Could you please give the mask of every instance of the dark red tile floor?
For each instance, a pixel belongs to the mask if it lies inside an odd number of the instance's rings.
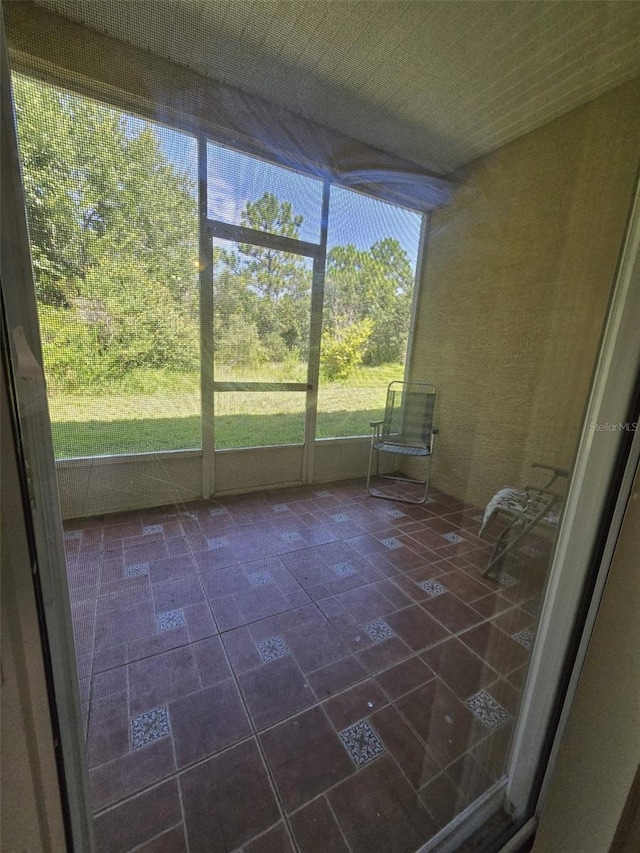
[[[499,582],[481,576],[491,546],[477,537],[479,510],[435,490],[426,508],[368,497],[360,481],[249,495],[68,522],[65,535],[81,689],[86,715],[86,750],[98,851],[282,853],[292,851],[411,853],[502,775],[528,657],[544,575],[544,555],[536,553],[511,567]]]

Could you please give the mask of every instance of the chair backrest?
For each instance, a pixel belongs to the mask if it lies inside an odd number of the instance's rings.
[[[431,438],[435,400],[435,386],[428,383],[393,381],[388,385],[386,405],[381,437],[383,441],[408,446],[430,448]]]

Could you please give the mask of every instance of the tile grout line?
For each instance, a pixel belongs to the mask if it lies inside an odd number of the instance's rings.
[[[220,644],[223,650],[227,664],[233,677],[236,689],[252,731],[251,739],[255,741],[256,746],[281,816],[285,830],[295,852],[300,853],[298,845],[295,839],[289,819],[270,767],[267,760],[252,716],[246,700],[241,688],[238,675],[235,670],[224,642],[220,639]]]
[[[285,809],[284,809],[277,791],[277,787],[273,779],[264,754],[260,743],[259,736],[247,707],[241,690],[240,689],[239,684],[235,670],[231,664],[226,648],[222,641],[223,635],[233,629],[229,629],[229,631],[220,632],[216,635],[209,635],[212,636],[217,636],[222,643],[224,649],[225,657],[230,668],[236,684],[236,688],[238,691],[249,720],[253,734],[250,736],[255,739],[258,745],[261,756],[262,761],[269,778],[277,800],[279,804],[280,809],[286,828],[291,835],[291,831],[287,815]],[[381,669],[366,673],[365,677],[354,683],[349,685],[331,696],[330,698],[341,695],[349,690],[353,688],[358,684],[362,683],[370,678],[375,680],[375,675],[385,671],[392,668],[396,666],[404,661],[409,660],[415,657],[419,657],[420,653],[426,650],[437,646],[445,642],[449,639],[453,637],[458,637],[463,634],[472,628],[465,628],[455,633],[450,631],[444,624],[443,626],[450,635],[435,643],[425,647],[421,650],[415,651],[411,650],[412,653],[401,661],[397,661],[388,666]],[[95,649],[96,635],[96,623],[97,605],[100,597],[98,594],[96,597],[96,602],[94,606],[94,623],[92,641],[92,665],[90,679],[90,685],[89,708],[90,710],[93,702],[93,657]],[[374,584],[380,583],[385,580],[387,580],[393,583],[393,578],[397,576],[400,577],[407,577],[407,571],[396,566],[393,567],[397,570],[395,574],[391,576],[387,576],[382,572],[379,573],[383,576],[378,580],[368,581],[362,584],[358,587],[354,587],[353,589],[357,589],[362,588],[369,586],[374,586]],[[310,601],[298,607],[294,607],[282,612],[285,613],[294,611],[311,605],[315,605],[316,609],[322,614],[324,620],[330,624],[331,624],[327,616],[322,612],[318,606],[316,601],[310,600]],[[479,613],[480,619],[479,625],[488,622],[490,622],[503,633],[507,636],[511,636],[505,631],[499,628],[501,627],[492,622],[492,617],[497,614],[493,614],[490,616],[483,616]],[[200,586],[203,590],[204,596],[206,601],[214,623],[217,628],[217,621],[211,610],[211,603],[209,598],[207,597],[202,584],[202,580],[203,579],[199,578]],[[408,600],[407,604],[401,608],[396,608],[396,610],[390,612],[400,612],[405,609],[415,605],[416,606],[421,606],[421,602],[414,600]],[[298,716],[298,713],[289,717],[284,718],[284,720],[280,720],[273,724],[273,726],[265,728],[262,732],[268,731],[270,728],[274,728],[279,725]],[[306,548],[300,549],[294,552],[289,551],[282,554],[275,555],[282,563],[282,558],[284,554],[291,553],[298,553],[299,551],[303,551],[311,548],[315,548],[320,546],[307,545]],[[238,627],[246,627],[260,622],[267,618],[272,618],[280,614],[272,614],[271,616],[253,620],[250,622]],[[522,601],[513,601],[509,600],[508,604],[507,611],[522,606]],[[482,664],[488,665],[475,650],[469,647],[465,643],[465,647],[476,657],[484,663]],[[285,563],[285,567],[289,574],[291,574],[298,585],[303,591],[306,591],[302,585],[291,571]],[[484,738],[481,738],[474,746],[474,747],[487,740],[492,736],[493,732],[489,731]],[[508,677],[511,673],[503,675],[496,671],[497,678],[503,680],[508,681]],[[319,698],[315,704],[315,707],[322,708],[323,702],[328,700],[323,700]],[[329,802],[329,807],[334,818],[339,828],[342,833],[342,829],[336,818],[330,803]],[[347,541],[339,537],[335,540],[332,540],[336,542],[340,542],[347,545],[351,547]],[[196,762],[189,766],[195,766],[198,764],[210,759],[213,756],[206,756],[202,761]],[[128,668],[130,663],[128,660],[127,664],[127,689],[129,692],[129,673]],[[379,590],[376,590],[385,598],[386,598],[389,604],[393,605],[393,603],[384,593]],[[254,562],[251,560],[236,564],[233,565],[237,566],[245,566],[249,563]],[[194,552],[193,552],[191,544],[187,541],[187,546],[189,550],[189,553],[192,557]],[[241,742],[246,742],[243,740],[230,745],[227,749],[230,749],[236,746]],[[202,677],[199,668],[198,669],[199,681],[202,688]],[[348,656],[352,657],[356,660],[355,655],[350,649]],[[324,796],[328,791],[333,790],[333,786],[318,796]],[[465,568],[460,569],[467,574],[472,577],[473,576],[471,572],[467,572]],[[334,598],[341,593],[335,593],[330,596],[327,596],[327,598]],[[184,822],[184,809],[181,798],[181,806],[183,817],[183,824]],[[494,590],[488,587],[487,595],[491,594]],[[305,708],[299,713],[301,714],[311,709],[309,708]],[[466,605],[473,607],[473,605],[467,602],[462,601],[462,603]],[[443,624],[437,619],[438,618],[430,614],[439,624]],[[118,667],[108,667],[105,671],[109,671]],[[405,594],[403,590],[395,584],[394,585],[398,588],[402,594]],[[455,600],[461,601],[458,597],[454,593],[450,593],[457,599]],[[306,682],[308,679],[306,673],[302,673]],[[391,700],[391,705],[395,708],[395,700]],[[181,772],[176,769],[175,774],[177,778],[179,774]],[[369,562],[367,557],[363,555],[359,555],[368,562]],[[175,761],[175,743],[173,743],[174,759]],[[413,729],[407,721],[406,721],[409,727],[409,730],[413,731]],[[155,787],[156,783],[154,785],[150,786],[142,790],[147,790],[151,787]],[[320,667],[311,672],[316,672],[324,667]],[[228,750],[222,750],[215,754],[217,755]],[[397,763],[394,758],[389,754],[391,759],[392,759],[396,765]],[[109,810],[107,809],[114,807],[115,804],[113,804],[103,811]],[[400,768],[402,775],[406,778],[404,771]],[[153,587],[151,584],[151,594],[153,598]],[[149,657],[153,657],[155,655],[147,655],[143,660]],[[187,644],[192,645],[193,641],[189,640]],[[311,800],[304,806],[299,807],[302,808],[309,804],[308,803],[314,801]],[[443,768],[441,772],[445,772],[447,768]],[[99,578],[98,592],[100,587],[100,580]],[[446,559],[446,555],[443,555],[442,559]],[[196,572],[196,576],[203,573]],[[395,698],[402,698],[405,694],[400,695],[402,696]],[[489,664],[489,669],[494,670]],[[451,762],[447,767],[448,767],[455,762]],[[266,829],[264,834],[271,829]],[[401,718],[406,720],[403,714]],[[340,780],[339,784],[346,780]],[[375,570],[376,567],[370,564]],[[136,795],[142,792],[137,792],[134,796]],[[200,638],[203,640],[208,638]],[[460,702],[456,694],[454,694]],[[400,710],[396,708],[396,712]],[[351,779],[351,776],[346,777]],[[418,739],[422,742],[421,738]],[[482,599],[485,596],[481,596]],[[516,690],[519,688],[513,688]],[[186,830],[186,824],[185,826],[185,832]],[[255,837],[261,837],[260,835]],[[347,658],[346,654],[344,657]],[[346,500],[342,502],[346,502],[347,498]],[[343,639],[340,637],[341,641]],[[314,707],[313,705],[309,707]],[[440,766],[437,761],[438,766]],[[332,727],[335,729],[335,726]],[[470,566],[473,564],[469,564]],[[333,630],[335,631],[335,627]],[[154,611],[155,613],[155,606]],[[166,540],[166,534],[165,537]],[[101,569],[102,572],[102,566]],[[299,663],[298,666],[299,669]],[[180,792],[181,795],[181,789]]]

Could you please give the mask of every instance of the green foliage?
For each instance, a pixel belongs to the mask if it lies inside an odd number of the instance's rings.
[[[219,362],[229,367],[242,368],[253,368],[270,360],[266,349],[263,345],[256,325],[238,315],[233,315],[226,326],[220,333],[215,341],[216,355]]]
[[[198,227],[195,182],[168,160],[163,151],[159,131],[150,124],[91,100],[18,75],[13,79],[33,263],[40,314],[47,375],[56,388],[89,392],[97,384],[133,388],[147,369],[168,375],[196,374],[199,369],[198,262]],[[214,333],[217,361],[230,369],[255,370],[269,361],[273,375],[304,374],[309,344],[311,270],[306,260],[295,254],[242,243],[229,250],[214,246]],[[403,361],[410,316],[413,275],[408,256],[398,241],[388,237],[363,250],[352,245],[334,246],[327,256],[321,361],[322,376],[335,382],[348,377],[359,363],[371,366]],[[250,228],[297,240],[304,219],[289,202],[267,192],[244,206],[240,223]]]
[[[13,80],[35,282],[40,311],[47,372],[53,382],[72,388],[88,383],[122,380],[130,370],[143,366],[190,370],[198,367],[197,214],[194,183],[167,161],[153,127],[89,99],[64,92],[29,78],[15,76]]]
[[[367,251],[358,249],[351,244],[333,247],[328,254],[325,293],[325,327],[329,329],[333,337],[340,337],[351,327],[368,318],[372,323],[372,330],[362,354],[364,364],[374,365],[403,360],[410,319],[413,274],[407,254],[398,241],[391,237],[377,242]]]
[[[324,378],[330,381],[346,379],[362,361],[365,348],[373,329],[373,323],[371,319],[367,318],[349,326],[337,337],[330,337],[328,333],[323,333],[321,370]]]

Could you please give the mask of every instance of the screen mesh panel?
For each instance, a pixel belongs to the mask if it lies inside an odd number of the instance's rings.
[[[563,495],[562,472],[530,463],[571,464],[578,441],[637,165],[636,84],[612,88],[634,74],[628,46],[638,29],[615,26],[640,17],[606,4],[280,2],[276,0],[38,0],[2,4],[16,69],[69,88],[15,76],[15,94],[30,238],[56,456],[65,528],[68,586],[82,696],[96,849],[297,850],[324,833],[349,850],[424,849],[454,817],[460,830],[478,798],[499,809],[496,786],[520,761],[530,770],[526,719],[517,719],[558,529],[552,522],[524,530],[501,492],[533,483]],[[410,376],[438,386],[432,482],[428,494],[418,483],[431,469],[419,443],[428,439],[433,400],[412,391],[387,421],[394,459],[383,456],[368,485],[381,496],[426,506],[375,500],[365,487],[369,447],[370,421],[383,419],[388,384],[404,377],[423,217],[414,210],[433,212]],[[29,317],[15,282],[4,282],[13,314]],[[380,684],[386,707],[349,702]],[[33,396],[16,383],[21,416]]]
[[[30,78],[15,75],[13,80],[34,275],[56,456],[60,458],[195,448],[200,445],[199,388],[199,305],[197,267],[196,139]]]
[[[269,382],[306,382],[309,338],[312,272],[312,261],[308,258],[259,246],[216,239],[213,250],[214,323],[214,379],[220,382],[240,381]]]
[[[389,382],[403,377],[411,313],[422,217],[418,214],[342,188],[332,187],[329,208],[328,240],[317,422],[317,436],[323,438],[368,434],[370,420],[381,418],[384,411],[386,389]]]
[[[246,226],[258,230],[315,243],[320,241],[322,182],[293,171],[209,142],[207,146],[208,217],[230,224]]]
[[[306,401],[305,392],[260,391],[240,392],[231,392],[214,393],[214,405],[215,417],[214,438],[215,446],[217,450],[291,444],[302,444],[304,439]]]

